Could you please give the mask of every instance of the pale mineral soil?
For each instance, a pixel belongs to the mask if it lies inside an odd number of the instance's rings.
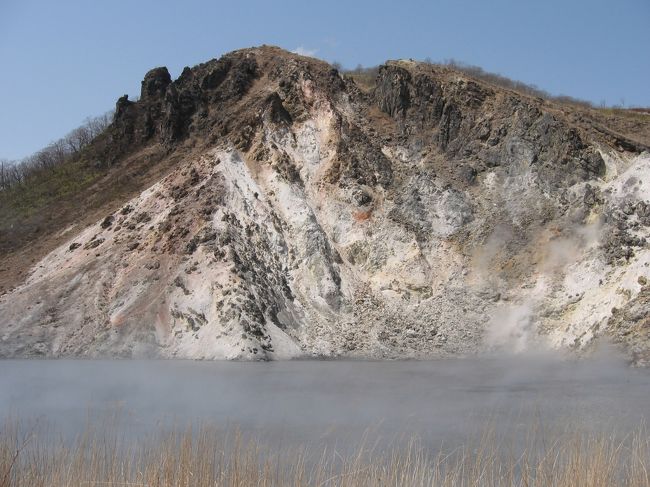
[[[86,227],[61,227],[53,250],[34,263],[25,280],[0,296],[0,356],[149,357],[252,360],[309,357],[421,358],[465,356],[492,349],[522,352],[548,347],[587,355],[603,337],[623,346],[633,363],[644,366],[649,358],[650,256],[646,241],[650,228],[650,156],[639,142],[603,131],[545,101],[519,95],[445,69],[396,60],[381,67],[373,93],[364,93],[326,64],[270,48],[238,51],[186,71],[176,82],[159,69],[146,74],[140,102],[119,101],[109,149],[126,153],[136,165],[143,144],[151,150],[170,150],[168,170],[132,198],[123,198]]]

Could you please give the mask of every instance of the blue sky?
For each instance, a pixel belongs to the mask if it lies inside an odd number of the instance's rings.
[[[271,43],[292,50],[300,48],[328,61],[337,61],[347,67],[376,65],[388,59],[405,58],[442,60],[452,58],[535,85],[552,93],[568,95],[600,103],[650,106],[650,0],[480,0],[382,1],[249,1],[147,0],[73,1],[0,0],[0,158],[20,159],[77,127],[85,118],[111,109],[119,96],[125,93],[136,96],[144,73],[152,67],[166,65],[176,78],[184,66],[209,60],[233,49]]]

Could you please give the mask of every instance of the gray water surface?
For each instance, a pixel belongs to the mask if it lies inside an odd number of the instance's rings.
[[[236,426],[243,431],[266,436],[273,441],[307,444],[328,441],[348,441],[369,431],[387,438],[416,435],[430,444],[453,443],[478,432],[489,423],[502,430],[526,427],[533,422],[544,428],[614,429],[622,433],[650,419],[650,371],[628,368],[615,358],[569,362],[548,358],[525,358],[424,361],[369,362],[365,361],[297,361],[264,363],[168,361],[22,360],[0,360],[0,418],[44,419],[65,432],[79,432],[89,419],[117,410],[121,412],[121,427],[130,434],[140,434],[167,424],[184,425],[201,421],[227,428]]]

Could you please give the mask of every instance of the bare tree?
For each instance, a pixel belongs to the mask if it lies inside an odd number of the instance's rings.
[[[527,84],[520,81],[514,80],[500,74],[488,72],[477,66],[467,64],[451,58],[444,60],[442,64],[476,78],[504,88],[509,89],[531,96],[555,101],[560,103],[574,105],[587,108],[594,107],[590,102],[564,95],[554,96],[533,84]]]
[[[8,172],[10,163],[11,162],[5,159],[0,159],[0,189],[6,189],[8,186]]]
[[[76,128],[60,139],[51,143],[44,148],[18,162],[4,159],[0,160],[0,191],[25,183],[31,178],[41,173],[51,171],[58,166],[75,157],[109,126],[112,119],[112,112],[108,112],[100,116],[86,119],[82,125]]]
[[[87,126],[80,126],[68,134],[65,138],[66,149],[72,154],[76,154],[84,147],[89,144],[93,137],[90,130]]]
[[[7,189],[22,182],[23,176],[23,172],[21,166],[17,162],[6,159],[0,159],[0,190]]]

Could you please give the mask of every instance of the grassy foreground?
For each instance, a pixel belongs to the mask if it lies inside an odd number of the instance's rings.
[[[245,440],[236,432],[222,433],[208,426],[157,435],[155,440],[121,441],[108,429],[99,434],[90,428],[74,441],[45,439],[33,431],[22,430],[16,421],[0,430],[0,487],[121,486],[159,487],[258,486],[571,486],[579,487],[650,486],[650,439],[644,427],[622,438],[598,434],[561,433],[549,436],[533,429],[516,441],[519,446],[515,448],[513,442],[500,440],[492,431],[465,446],[434,455],[414,440],[380,453],[374,448],[362,446],[353,454],[343,454],[329,448],[319,452],[298,449],[281,451],[252,439]]]

